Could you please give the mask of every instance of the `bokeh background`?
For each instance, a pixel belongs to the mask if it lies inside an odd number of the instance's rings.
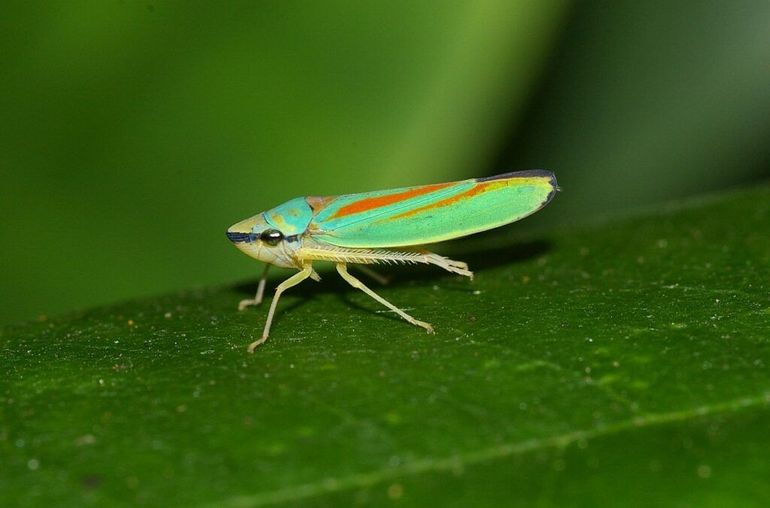
[[[758,184],[770,176],[770,2],[763,0],[598,1],[510,0],[339,2],[235,1],[231,2],[75,1],[3,2],[0,24],[0,271],[0,324],[176,289],[253,278],[260,267],[228,245],[223,233],[228,225],[298,195],[345,193],[482,176],[515,169],[554,169],[565,192],[542,214],[515,227],[549,227],[722,189]]]

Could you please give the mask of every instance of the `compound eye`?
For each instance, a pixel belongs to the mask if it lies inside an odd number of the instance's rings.
[[[270,246],[275,246],[280,243],[284,239],[283,235],[280,231],[273,229],[267,229],[262,232],[260,236],[260,240]]]

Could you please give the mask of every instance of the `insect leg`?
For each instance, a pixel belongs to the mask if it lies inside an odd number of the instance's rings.
[[[248,346],[248,352],[252,353],[256,348],[267,340],[269,333],[271,324],[279,298],[285,290],[298,284],[309,277],[314,273],[312,265],[306,264],[302,270],[284,281],[277,286],[268,314],[262,337]]]
[[[303,247],[302,252],[305,259],[325,260],[340,263],[349,262],[359,264],[386,263],[415,263],[432,264],[453,273],[473,278],[473,273],[468,269],[468,265],[464,262],[452,260],[440,255],[426,251],[415,251],[403,252],[380,249],[358,249],[315,245],[308,247]]]
[[[266,284],[266,279],[268,270],[271,265],[266,263],[258,283],[257,291],[254,299],[245,299],[240,301],[238,306],[238,310],[242,311],[249,306],[255,306],[261,304],[263,299],[264,291]]]
[[[377,282],[382,285],[387,285],[390,281],[390,279],[365,265],[355,264],[351,266],[353,267],[362,273],[366,275]]]
[[[423,251],[422,253],[423,263],[432,264],[450,272],[469,277],[472,281],[473,277],[473,273],[468,269],[468,265],[464,262],[453,260],[428,251]]]
[[[337,263],[336,266],[337,270],[342,277],[344,279],[353,287],[361,290],[377,301],[390,309],[407,321],[417,326],[424,328],[429,333],[433,333],[433,329],[430,324],[417,320],[378,295],[359,280],[347,272],[347,265],[344,263]]]

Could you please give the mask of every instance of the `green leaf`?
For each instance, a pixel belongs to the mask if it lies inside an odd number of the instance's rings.
[[[460,243],[477,274],[474,283],[430,270],[398,269],[395,283],[377,291],[419,318],[432,322],[438,333],[430,336],[383,311],[376,303],[327,274],[322,284],[307,283],[288,292],[281,303],[271,339],[252,356],[244,348],[261,331],[266,309],[234,310],[253,287],[222,286],[96,309],[61,318],[3,328],[0,338],[3,372],[0,390],[0,505],[9,506],[153,505],[220,506],[392,504],[408,506],[595,505],[762,506],[770,501],[767,428],[770,423],[770,234],[770,186],[528,239],[491,237]]]

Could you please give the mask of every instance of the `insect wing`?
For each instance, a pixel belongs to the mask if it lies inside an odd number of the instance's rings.
[[[556,192],[555,176],[548,171],[534,170],[448,183],[339,196],[328,202],[315,216],[311,224],[311,235],[318,241],[342,247],[378,248],[425,244],[451,239],[494,228],[520,219],[535,212],[547,204]]]

